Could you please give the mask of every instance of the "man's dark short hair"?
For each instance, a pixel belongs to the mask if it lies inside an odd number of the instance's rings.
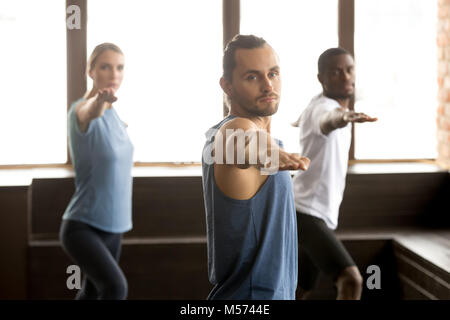
[[[260,48],[264,46],[267,42],[262,38],[252,35],[235,35],[233,39],[229,41],[225,48],[223,58],[223,77],[227,80],[231,82],[232,78],[232,73],[236,65],[235,57],[235,53],[237,49],[251,49]]]
[[[326,71],[328,66],[329,61],[332,57],[340,55],[345,54],[352,56],[348,51],[342,48],[332,48],[325,50],[320,56],[318,60],[318,73],[323,75]]]

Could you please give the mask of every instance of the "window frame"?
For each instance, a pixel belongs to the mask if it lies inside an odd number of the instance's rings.
[[[90,0],[66,0],[66,8],[72,5],[77,5],[80,9],[81,28],[70,30],[66,28],[67,74],[67,111],[69,110],[71,103],[86,93],[87,87],[86,65],[87,57],[87,2]],[[338,0],[338,40],[339,46],[345,49],[354,55],[355,15],[355,0]],[[222,0],[223,46],[235,35],[239,33],[240,27],[240,0]],[[354,138],[355,134],[354,125],[352,124],[351,146],[349,152],[349,164],[360,163],[378,163],[401,162],[435,162],[435,159],[355,159],[355,153]],[[72,163],[69,150],[69,145],[67,145],[67,162],[62,164],[0,165],[0,168],[39,168],[62,167],[71,167]],[[196,166],[200,163],[148,162],[134,162],[134,167],[147,166],[160,166],[173,167]],[[224,98],[223,107],[223,115],[224,117],[229,113]],[[350,104],[350,109],[354,111],[354,98]],[[66,19],[68,15],[66,12]]]

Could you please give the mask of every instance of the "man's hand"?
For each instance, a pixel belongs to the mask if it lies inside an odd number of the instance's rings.
[[[374,122],[378,120],[378,118],[374,118],[367,115],[363,113],[359,113],[352,111],[347,111],[349,112],[345,112],[343,116],[343,120],[348,123],[351,122],[363,123],[366,122]]]
[[[310,159],[306,157],[302,157],[298,154],[294,153],[288,153],[286,152],[282,149],[280,149],[279,154],[279,159],[280,163],[279,166],[279,170],[301,170],[306,171],[308,168],[310,163]]]
[[[263,165],[263,170],[270,171],[268,172],[274,171],[274,172],[278,171],[289,170],[301,170],[306,171],[308,168],[310,163],[310,159],[306,157],[302,157],[302,156],[296,153],[289,153],[280,148],[278,150],[278,166],[271,162],[268,162],[264,167]]]
[[[241,169],[247,169],[252,166],[255,167],[265,174],[270,174],[275,173],[279,170],[307,170],[310,160],[297,154],[289,153],[282,149],[266,130],[258,128],[254,122],[245,118],[235,118],[222,126],[215,136],[214,157],[217,164],[224,164],[233,165]]]
[[[324,135],[328,135],[333,130],[345,127],[349,123],[354,123],[373,122],[379,120],[369,116],[363,113],[358,113],[354,111],[345,111],[341,108],[337,108],[325,113],[320,121],[320,127],[321,131]]]

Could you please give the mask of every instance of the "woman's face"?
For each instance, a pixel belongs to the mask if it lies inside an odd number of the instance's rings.
[[[116,91],[118,90],[121,84],[123,77],[124,62],[124,58],[122,54],[111,50],[106,50],[97,57],[94,67],[89,73],[94,82],[94,87],[97,89],[112,88]]]

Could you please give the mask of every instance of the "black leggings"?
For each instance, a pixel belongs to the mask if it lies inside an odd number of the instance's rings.
[[[338,277],[344,269],[350,266],[355,266],[355,263],[341,241],[337,239],[334,232],[328,228],[324,220],[310,215],[297,212],[297,217],[299,244],[299,277],[298,281],[299,285],[303,290],[308,291],[314,289],[318,280],[320,272],[327,274],[336,282]]]
[[[84,275],[82,286],[76,296],[76,300],[93,300],[97,299],[116,300],[124,300],[127,296],[128,286],[127,281],[123,273],[118,264],[120,255],[122,234],[105,232],[89,225],[75,220],[63,220],[60,229],[60,239],[64,250],[79,267]]]

